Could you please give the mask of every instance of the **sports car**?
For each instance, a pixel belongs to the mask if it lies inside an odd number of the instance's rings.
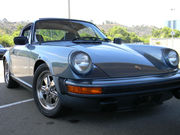
[[[3,58],[4,68],[4,77],[5,83],[8,88],[12,88],[16,87],[20,84],[32,90],[33,92],[34,100],[41,113],[48,117],[56,117],[63,113],[65,108],[69,108],[93,111],[115,111],[128,110],[150,106],[161,104],[165,101],[170,99],[174,96],[178,98],[180,97],[180,74],[178,66],[179,62],[179,57],[177,52],[172,49],[163,47],[147,45],[143,45],[123,44],[119,38],[115,38],[114,41],[110,41],[94,24],[85,21],[68,19],[48,18],[43,18],[29,24],[23,28],[19,36],[14,38],[15,46],[6,52]]]

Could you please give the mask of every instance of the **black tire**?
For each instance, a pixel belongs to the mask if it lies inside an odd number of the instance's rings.
[[[47,94],[42,94],[41,90],[42,91],[45,91],[40,89],[42,88],[39,88],[39,85],[41,85],[41,87],[45,87],[43,85],[45,78],[42,77],[44,77],[48,74],[50,74],[50,72],[46,64],[43,64],[39,66],[35,72],[35,73],[33,81],[33,94],[35,102],[38,108],[42,114],[48,117],[54,118],[60,116],[61,112],[62,114],[63,108],[63,107],[61,103],[59,94],[56,90],[54,87],[54,89],[57,93],[58,96],[55,98],[58,98],[58,101],[55,107],[54,108],[49,110],[46,105],[47,101],[47,97],[50,97],[46,95],[49,95]],[[39,93],[41,93],[41,98],[39,97]],[[49,90],[45,90],[46,92]],[[44,102],[40,101],[43,100]],[[53,81],[52,79],[51,81]],[[56,102],[55,100],[54,102]],[[49,100],[50,102],[50,99]]]
[[[8,63],[5,61],[4,62],[4,80],[7,88],[17,88],[19,85],[16,81],[12,79],[11,74],[10,72]]]
[[[180,91],[176,91],[178,90],[174,91],[173,92],[173,93],[175,97],[175,98],[180,99]]]

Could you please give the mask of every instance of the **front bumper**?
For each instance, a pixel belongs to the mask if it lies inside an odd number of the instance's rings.
[[[65,91],[62,92],[61,98],[63,99],[63,103],[67,106],[77,108],[83,108],[83,111],[86,107],[87,108],[91,110],[97,109],[100,110],[106,106],[108,107],[115,106],[120,109],[132,107],[141,105],[143,102],[143,105],[153,104],[156,103],[160,103],[171,98],[173,95],[173,91],[180,89],[180,73],[178,70],[178,72],[166,75],[157,76],[135,77],[131,78],[107,79],[85,80],[78,80],[80,81],[74,80],[66,80],[64,86]],[[88,94],[81,94],[71,93],[67,91],[67,85],[79,86],[84,87],[102,87],[102,94],[94,94],[96,95]]]
[[[145,76],[141,77],[125,78],[105,79],[100,79],[88,81],[82,81],[66,80],[65,83],[67,85],[79,86],[84,87],[102,87],[103,89],[103,93],[99,95],[88,95],[69,93],[67,92],[69,95],[81,97],[105,97],[131,95],[145,93],[163,91],[174,90],[180,88],[180,71],[178,71],[178,72],[166,75],[156,76]]]

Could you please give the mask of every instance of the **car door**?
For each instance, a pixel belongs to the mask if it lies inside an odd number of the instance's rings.
[[[12,67],[12,74],[17,78],[21,80],[21,81],[28,82],[29,70],[29,48],[28,50],[29,43],[25,44],[27,45],[15,45],[15,47],[11,50],[10,54]],[[28,40],[30,36],[30,32],[31,26],[27,26],[29,27],[23,29],[21,33],[22,33],[21,36],[24,36],[28,38]]]

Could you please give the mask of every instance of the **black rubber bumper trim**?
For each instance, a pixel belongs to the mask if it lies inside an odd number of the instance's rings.
[[[179,71],[177,74],[169,76],[157,77],[144,77],[134,78],[124,79],[124,81],[121,77],[121,79],[108,80],[110,79],[104,80],[96,80],[93,82],[85,84],[84,82],[70,81],[69,80],[65,81],[66,85],[82,86],[87,87],[102,87],[103,89],[103,94],[89,95],[85,94],[67,93],[67,94],[71,96],[77,97],[96,98],[116,97],[120,96],[133,95],[150,93],[154,93],[166,91],[172,91],[178,89],[180,89],[180,76]],[[121,89],[117,92],[114,92],[113,89]],[[121,91],[122,87],[125,91]],[[146,86],[146,88],[142,89],[142,88]],[[156,84],[156,87],[153,86]],[[168,87],[164,86],[167,85],[168,85]],[[108,93],[106,93],[107,91],[108,89]],[[157,85],[160,84],[160,86]],[[133,89],[134,87],[134,91]]]
[[[85,81],[83,80],[66,80],[66,82],[64,82],[68,85],[71,85],[83,87],[103,87],[118,86],[135,85],[141,84],[145,84],[157,82],[165,82],[175,80],[180,80],[180,72],[175,73],[177,74],[162,76],[146,76],[136,77],[124,78],[120,78],[104,79],[93,79]]]

